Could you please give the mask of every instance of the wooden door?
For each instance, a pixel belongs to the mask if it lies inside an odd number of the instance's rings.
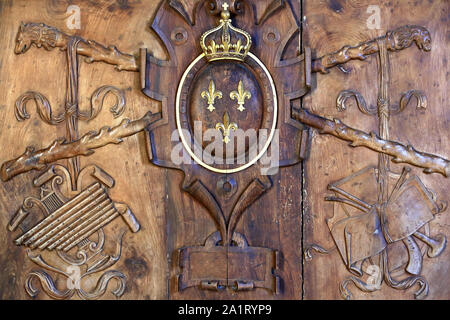
[[[0,295],[2,299],[335,299],[402,299],[419,298],[448,299],[448,264],[446,203],[448,199],[448,117],[445,112],[447,52],[446,24],[449,6],[445,1],[404,2],[264,0],[78,1],[0,1],[0,27],[3,44],[0,54],[0,208],[1,212]]]
[[[445,204],[448,200],[449,180],[443,174],[425,174],[421,168],[380,158],[378,153],[360,147],[352,148],[347,143],[328,136],[314,133],[309,160],[305,162],[305,205],[303,230],[304,248],[314,256],[304,266],[304,298],[309,299],[340,299],[346,297],[356,299],[414,299],[417,292],[418,298],[449,299],[448,278],[445,274],[448,269],[449,257],[444,238],[448,231]],[[304,31],[304,43],[314,49],[314,55],[320,57],[347,45],[355,46],[368,40],[386,36],[391,40],[411,37],[418,41],[406,49],[392,48],[381,58],[379,53],[367,57],[365,61],[351,61],[344,66],[343,72],[335,68],[325,75],[318,74],[314,91],[304,99],[304,107],[329,118],[338,118],[352,127],[377,134],[428,153],[448,157],[449,117],[443,106],[447,103],[447,82],[446,51],[449,45],[446,39],[449,4],[445,1],[420,1],[412,3],[405,1],[304,1],[304,13],[307,19]],[[358,263],[350,268],[342,240],[346,237],[338,232],[347,224],[347,215],[359,217],[362,212],[354,207],[334,201],[325,201],[326,197],[350,199],[335,190],[343,190],[371,205],[378,203],[381,187],[374,178],[375,170],[385,168],[385,176],[389,176],[388,199],[392,195],[394,186],[404,168],[412,170],[406,179],[413,182],[400,189],[429,190],[444,207],[436,207],[429,223],[420,223],[420,204],[427,196],[408,197],[405,192],[394,205],[402,216],[407,212],[414,211],[409,219],[396,220],[395,225],[401,228],[417,222],[406,234],[421,226],[420,231],[435,239],[438,255],[433,255],[429,246],[415,236],[392,240],[384,250],[376,249],[375,240],[360,239],[356,247],[372,248],[372,253],[381,252],[364,260],[364,265],[359,270]],[[387,97],[391,111],[387,117],[377,114],[380,107],[379,99]],[[417,36],[425,30],[429,32],[428,44],[421,42]],[[330,251],[328,255],[315,254],[314,244]],[[407,254],[412,254],[416,243],[422,252],[410,258]],[[352,227],[361,232],[359,221]],[[383,261],[385,257],[388,264],[383,272]],[[389,211],[385,223],[389,224]],[[413,27],[398,29],[406,25]],[[381,226],[370,230],[381,230]]]

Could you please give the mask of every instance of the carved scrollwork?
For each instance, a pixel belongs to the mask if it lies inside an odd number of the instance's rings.
[[[77,291],[79,291],[79,295],[85,299],[95,299],[105,294],[108,286],[109,282],[113,279],[117,280],[117,287],[111,291],[116,297],[121,297],[125,291],[126,285],[126,276],[122,273],[115,270],[111,270],[106,272],[100,277],[94,290],[87,292],[81,289]]]
[[[328,250],[319,245],[315,244],[312,244],[308,246],[307,247],[304,251],[304,257],[306,261],[311,261],[313,258],[313,252],[319,253],[322,254],[329,254],[331,250]]]
[[[51,298],[59,300],[68,299],[72,297],[75,291],[67,289],[63,291],[58,290],[56,286],[52,277],[46,272],[42,270],[36,270],[29,273],[25,285],[25,289],[29,296],[33,298],[39,294],[39,290],[33,285],[33,280],[35,279],[39,280],[42,290]]]
[[[104,273],[99,279],[95,288],[91,291],[87,292],[82,289],[65,289],[64,291],[58,290],[52,277],[46,272],[42,270],[35,270],[29,274],[26,280],[25,288],[30,297],[35,297],[39,294],[39,290],[33,286],[33,279],[38,279],[42,289],[49,297],[59,300],[70,299],[76,292],[81,297],[88,300],[97,298],[105,294],[109,283],[113,279],[117,280],[117,287],[111,292],[117,297],[121,297],[125,290],[126,278],[124,274],[116,270],[112,270]]]
[[[89,112],[79,112],[79,119],[87,121],[93,120],[101,111],[104,103],[105,98],[110,94],[114,95],[116,102],[110,109],[111,112],[114,116],[116,118],[122,115],[125,110],[126,102],[124,91],[113,86],[102,86],[95,90],[91,97],[91,103]]]
[[[417,102],[416,105],[416,109],[427,109],[428,105],[428,102],[427,97],[424,92],[423,92],[419,90],[413,90],[410,90],[403,94],[400,100],[400,104],[397,106],[391,106],[390,109],[390,113],[394,115],[397,114],[401,113],[407,106],[413,97],[416,98]]]
[[[32,197],[27,197],[23,202],[22,210],[23,208],[23,210],[28,212],[28,210],[32,209],[35,205],[41,210],[43,214],[48,214],[48,209],[44,206],[42,202],[37,199]]]
[[[29,101],[34,100],[40,118],[47,124],[54,125],[61,123],[65,121],[64,113],[54,116],[52,110],[49,100],[45,96],[38,92],[32,91],[28,91],[22,95],[16,100],[15,107],[15,114],[18,121],[28,120],[30,116],[26,109],[26,106]],[[85,112],[74,110],[76,114],[78,111],[78,118],[81,120],[89,121],[94,119],[101,111],[106,97],[110,94],[114,95],[116,99],[116,103],[109,109],[115,118],[121,116],[125,110],[126,102],[124,91],[113,86],[103,86],[94,91],[91,97],[91,103],[89,112]]]
[[[378,111],[376,106],[368,106],[364,98],[358,91],[349,89],[351,90],[344,90],[340,92],[337,98],[337,107],[338,111],[344,111],[348,109],[346,103],[349,98],[354,98],[359,109],[363,113],[369,115],[376,115]],[[415,97],[417,101],[416,108],[419,109],[426,109],[428,105],[426,94],[419,90],[410,90],[403,94],[401,98],[399,106],[389,106],[389,114],[393,115],[401,113],[407,106],[413,97]]]
[[[86,291],[81,288],[81,280],[95,272],[99,272],[112,266],[119,260],[121,254],[122,238],[124,233],[121,234],[118,246],[118,250],[114,256],[104,256],[101,265],[97,263],[90,268],[88,267],[84,273],[79,273],[75,279],[71,274],[51,265],[46,262],[40,254],[34,255],[29,250],[28,256],[34,263],[43,268],[57,273],[62,275],[66,278],[68,283],[72,282],[73,286],[69,286],[64,290],[58,290],[52,277],[45,270],[35,270],[28,274],[25,285],[26,292],[32,297],[38,296],[39,290],[33,286],[33,279],[38,279],[42,289],[47,295],[54,299],[70,299],[75,293],[80,297],[84,299],[95,299],[105,294],[109,283],[113,279],[117,280],[117,287],[111,292],[117,297],[122,296],[125,290],[126,284],[126,277],[122,272],[114,270],[109,270],[103,273],[97,281],[95,288],[90,291]],[[76,261],[69,257],[63,253],[58,251],[59,256],[68,264],[67,270],[76,270],[72,268],[83,267],[93,256],[88,256],[86,252],[78,251],[77,256],[82,257],[81,261]],[[102,256],[103,246],[103,242],[97,244],[98,246],[95,251],[94,256],[98,253]],[[95,243],[91,243],[90,247],[95,247]]]
[[[417,284],[420,288],[414,293],[415,299],[423,299],[429,294],[429,285],[426,279],[419,275],[411,275],[401,280],[397,280],[392,277],[391,273],[388,269],[388,256],[385,249],[380,255],[380,264],[370,265],[366,271],[369,276],[367,280],[365,281],[360,278],[353,276],[349,277],[340,283],[339,288],[340,294],[345,300],[349,300],[352,298],[352,294],[348,287],[350,283],[353,284],[360,290],[367,293],[374,292],[381,289],[381,285],[383,280],[391,287],[398,290],[406,290]]]
[[[382,256],[382,265],[384,273],[384,279],[388,285],[396,289],[401,290],[405,290],[411,287],[417,283],[421,287],[414,293],[415,299],[423,299],[428,295],[429,291],[429,286],[427,281],[424,277],[420,276],[413,275],[401,280],[397,280],[393,279],[388,269],[388,256],[386,251],[383,251]]]
[[[22,121],[31,118],[26,109],[27,104],[30,100],[34,100],[39,115],[42,120],[46,123],[51,125],[55,125],[61,123],[65,120],[64,113],[57,116],[53,116],[52,108],[49,101],[45,96],[38,92],[32,91],[28,91],[22,95],[16,100],[15,107],[15,116],[18,121]]]
[[[88,262],[89,253],[97,254],[102,252],[105,241],[105,234],[102,228],[97,231],[97,237],[98,237],[96,242],[92,242],[86,247],[81,248],[81,250],[77,250],[74,256],[61,250],[56,251],[59,257],[67,263],[73,266],[81,266]]]
[[[367,106],[366,102],[364,98],[358,91],[352,90],[344,90],[339,93],[339,94],[337,98],[337,109],[341,112],[347,110],[347,106],[346,103],[347,99],[354,98],[359,109],[362,113],[369,115],[374,115],[378,112],[376,106]]]

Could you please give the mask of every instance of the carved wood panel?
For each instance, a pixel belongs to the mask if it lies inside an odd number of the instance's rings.
[[[448,266],[446,212],[449,167],[447,141],[445,66],[447,4],[443,2],[379,2],[377,6],[365,1],[232,0],[96,1],[18,1],[0,1],[0,29],[4,45],[0,52],[0,167],[1,255],[0,297],[6,299],[215,299],[448,298],[445,273]]]
[[[9,48],[1,51],[1,130],[2,162],[20,156],[28,146],[34,146],[36,150],[50,146],[57,138],[66,137],[66,123],[50,125],[42,121],[33,100],[27,101],[26,110],[30,118],[21,122],[17,121],[14,111],[17,99],[29,91],[38,92],[48,100],[54,118],[64,112],[66,102],[68,67],[67,52],[57,48],[47,51],[44,47],[38,48],[34,45],[24,54],[15,54],[16,39],[21,22],[43,23],[69,35],[94,40],[106,47],[111,44],[116,45],[122,52],[135,53],[140,46],[152,47],[155,53],[164,58],[164,52],[155,39],[145,31],[149,17],[159,4],[152,1],[140,2],[127,2],[106,1],[98,2],[80,1],[76,3],[47,1],[0,1],[2,38]],[[140,134],[125,139],[120,145],[108,145],[88,158],[79,157],[80,168],[95,164],[111,177],[115,183],[108,191],[108,196],[113,202],[127,203],[142,228],[136,233],[131,232],[120,217],[113,220],[104,228],[105,240],[102,253],[116,258],[121,231],[127,231],[123,237],[120,257],[113,266],[106,269],[119,271],[125,277],[123,291],[116,292],[121,298],[136,299],[161,299],[167,297],[167,287],[165,277],[168,269],[166,257],[164,195],[164,184],[151,184],[148,177],[164,181],[164,172],[150,166],[146,168],[145,138]],[[158,112],[159,105],[141,94],[137,72],[117,72],[112,65],[97,62],[87,63],[82,53],[78,57],[78,104],[80,110],[88,115],[92,104],[97,106],[103,104],[102,110],[89,122],[79,120],[78,130],[80,138],[92,130],[95,136],[103,126],[116,127],[125,119],[135,120],[143,117],[149,111]],[[10,244],[1,248],[1,268],[6,271],[1,280],[1,296],[5,299],[31,299],[24,286],[31,271],[43,270],[51,276],[56,287],[62,291],[67,287],[67,276],[41,267],[27,257],[26,247],[14,245],[14,241],[23,231],[8,231],[7,227],[26,197],[40,198],[40,189],[32,184],[41,172],[32,171],[2,183],[0,207],[3,213],[1,218],[2,240]],[[117,118],[108,110],[121,101],[111,94],[99,95],[97,89],[106,85],[117,88],[123,93],[124,100],[123,111]],[[68,29],[66,9],[72,4],[80,8],[81,17],[80,29]],[[75,271],[66,268],[71,266],[57,256],[53,250],[42,257],[47,263],[69,274]],[[81,286],[85,292],[94,290],[102,273],[98,272],[82,279]],[[117,299],[113,292],[117,287],[118,281],[113,278],[105,289],[101,299]],[[35,276],[32,280],[32,286],[40,291],[35,299],[49,299]],[[39,221],[43,217],[35,206],[29,216]],[[59,164],[67,166],[67,160],[60,160]],[[102,256],[98,253],[90,262]],[[105,133],[104,139],[114,138]],[[97,242],[96,233],[90,237]],[[76,293],[70,298],[80,299]],[[86,267],[81,265],[83,273]],[[127,24],[122,23],[127,18]],[[73,194],[68,200],[77,195]]]
[[[333,143],[334,137],[313,134],[310,158],[305,164],[304,246],[305,250],[305,299],[412,299],[416,298],[445,299],[449,298],[447,270],[449,258],[443,237],[448,235],[448,216],[439,203],[448,202],[448,178],[434,174],[426,175],[421,170],[402,163],[398,164],[361,148],[348,148],[345,142]],[[440,1],[420,1],[412,3],[401,1],[304,1],[305,24],[304,35],[305,45],[313,47],[313,57],[321,57],[346,45],[355,47],[336,57],[337,61],[345,61],[347,57],[370,51],[370,45],[357,46],[371,39],[388,36],[387,31],[406,25],[423,26],[429,32],[428,41],[414,43],[407,49],[397,52],[389,49],[389,41],[384,54],[378,53],[367,57],[365,61],[351,61],[343,65],[342,70],[335,68],[329,70],[329,74],[313,77],[316,89],[304,99],[304,107],[329,118],[338,118],[355,128],[371,131],[428,153],[448,156],[448,116],[443,108],[447,100],[446,86],[446,63],[445,52],[448,42],[444,25],[448,19],[448,3]],[[384,220],[378,226],[372,211],[381,197],[388,197]],[[370,29],[373,16],[379,9],[380,29]],[[387,98],[390,112],[380,112],[380,98]],[[385,171],[386,182],[383,190],[377,180],[380,169]],[[414,33],[417,37],[425,29],[415,29]],[[328,89],[326,95],[321,92],[320,87]]]

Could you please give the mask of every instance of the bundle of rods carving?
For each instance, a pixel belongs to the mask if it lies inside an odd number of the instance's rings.
[[[52,213],[37,225],[14,241],[18,245],[24,245],[34,249],[61,250],[66,252],[104,226],[119,216],[120,214],[109,197],[104,187],[99,183],[95,183]]]

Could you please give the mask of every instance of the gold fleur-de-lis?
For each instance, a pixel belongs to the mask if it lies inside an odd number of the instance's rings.
[[[230,133],[231,130],[235,131],[238,129],[238,125],[234,122],[230,123],[230,120],[228,112],[225,112],[223,119],[225,121],[222,123],[217,123],[216,126],[216,130],[221,131],[222,131],[223,135],[223,142],[227,144],[231,141],[229,137],[231,132]]]
[[[200,94],[202,98],[207,100],[208,102],[208,107],[207,109],[212,113],[215,109],[214,104],[216,99],[222,99],[222,92],[220,91],[216,91],[215,83],[212,79],[209,84],[208,91],[204,91]]]
[[[251,93],[248,91],[244,89],[244,86],[242,80],[240,80],[238,86],[238,91],[232,91],[230,94],[230,98],[233,100],[237,99],[239,107],[238,108],[239,111],[243,112],[245,109],[244,105],[245,103],[245,99],[251,99]]]

